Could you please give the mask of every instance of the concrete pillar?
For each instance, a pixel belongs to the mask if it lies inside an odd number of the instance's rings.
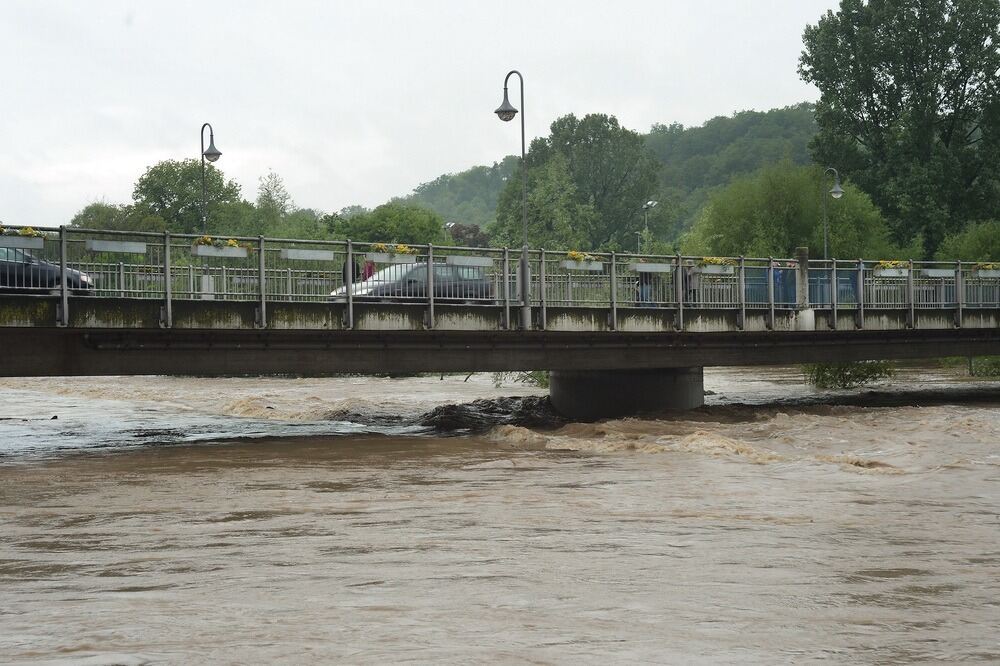
[[[553,371],[550,375],[550,398],[556,410],[562,415],[573,420],[588,421],[669,410],[687,410],[703,405],[703,368],[686,368],[586,371]]]

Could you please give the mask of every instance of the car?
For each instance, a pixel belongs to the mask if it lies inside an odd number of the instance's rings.
[[[391,302],[423,301],[427,299],[427,263],[422,263],[408,264],[392,264],[352,285],[352,301]],[[434,264],[434,298],[436,302],[466,303],[471,304],[488,302],[493,300],[493,283],[481,267],[456,266],[445,264]],[[346,301],[347,292],[345,286],[330,293],[333,301]]]
[[[41,260],[20,249],[0,247],[0,291],[19,293],[50,293],[60,289],[61,279],[61,265]],[[75,294],[92,294],[94,287],[94,281],[91,276],[78,270],[66,268],[67,286]]]

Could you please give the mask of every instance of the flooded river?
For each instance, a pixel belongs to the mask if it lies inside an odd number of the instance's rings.
[[[397,662],[606,663],[919,663],[1000,661],[1000,384],[967,381],[953,371],[910,370],[880,392],[820,393],[805,387],[794,369],[706,370],[707,407],[680,415],[579,424],[509,416],[507,403],[482,403],[469,430],[425,416],[440,405],[542,392],[519,386],[493,387],[488,377],[287,379],[98,378],[0,380],[0,662],[61,664]]]

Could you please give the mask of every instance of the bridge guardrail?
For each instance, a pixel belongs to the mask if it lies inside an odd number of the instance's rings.
[[[0,288],[20,294],[62,294],[64,305],[73,294],[86,293],[107,297],[149,299],[171,300],[221,300],[258,302],[263,316],[268,302],[384,301],[430,306],[454,304],[506,308],[522,305],[521,249],[479,248],[245,237],[204,237],[197,235],[62,228],[58,233],[8,226],[0,237]],[[842,311],[1000,308],[1000,270],[984,269],[971,262],[879,262],[868,260],[810,260],[804,273],[795,258],[714,258],[626,253],[590,253],[584,256],[562,252],[532,249],[528,251],[528,301],[545,315],[546,308],[605,308],[615,312],[620,308],[755,310],[792,310],[807,307]],[[799,295],[798,281],[808,275],[807,295]]]

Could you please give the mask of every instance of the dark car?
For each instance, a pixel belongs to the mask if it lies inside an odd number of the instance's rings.
[[[362,301],[391,301],[427,300],[427,267],[426,263],[393,264],[352,285],[352,299]],[[440,302],[467,303],[484,303],[493,299],[493,284],[481,267],[457,266],[440,264],[434,266],[434,299]],[[347,292],[345,286],[330,293],[333,300],[345,300]]]
[[[0,291],[22,293],[48,293],[60,288],[61,280],[61,265],[41,260],[20,249],[0,247]],[[78,270],[66,268],[67,287],[75,293],[90,293],[94,287],[93,279],[88,275]]]

